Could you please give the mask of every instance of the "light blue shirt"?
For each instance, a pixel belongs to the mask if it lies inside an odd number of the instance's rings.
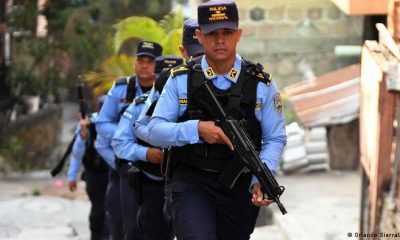
[[[180,103],[179,99],[187,99],[187,73],[170,78],[167,82],[160,96],[157,104],[148,126],[148,139],[150,144],[161,147],[176,146],[182,146],[188,144],[194,144],[203,142],[199,136],[198,126],[199,120],[189,120],[184,122],[176,123],[179,116],[182,116],[186,109],[185,100]],[[256,105],[255,114],[256,118],[260,123],[262,131],[262,147],[260,153],[261,160],[267,164],[271,171],[275,172],[279,166],[284,147],[286,143],[286,135],[284,118],[281,109],[277,107],[281,102],[279,93],[275,83],[273,81],[268,85],[259,81],[257,87]],[[201,65],[204,75],[207,79],[212,81],[215,86],[221,89],[228,89],[236,82],[241,70],[241,57],[237,55],[232,69],[226,75],[217,75],[208,64],[204,55],[201,61]],[[252,184],[258,181],[253,178]],[[238,74],[230,74],[235,70]]]
[[[81,127],[79,123],[78,124],[75,131],[76,137],[75,141],[73,145],[72,151],[70,159],[70,163],[67,175],[68,175],[68,180],[71,181],[76,181],[82,162],[82,159],[85,153],[87,145],[88,144],[90,143],[91,139],[90,131],[87,132],[87,135],[85,139],[82,139],[80,135]],[[91,124],[96,124],[97,119],[98,117],[97,113],[93,113],[90,117],[90,120]],[[109,162],[109,159],[108,159],[104,157],[100,154],[107,163]]]
[[[111,141],[117,127],[119,115],[122,109],[129,104],[121,101],[121,100],[126,98],[127,88],[128,84],[120,84],[118,85],[114,85],[109,91],[104,102],[99,115],[96,126],[97,134],[101,136],[100,141],[95,144],[97,150],[100,153],[109,155],[109,151],[113,152],[111,145]],[[141,88],[136,79],[136,90],[135,97],[142,95],[143,93]],[[111,164],[116,168],[115,167],[115,163]]]
[[[149,135],[148,124],[150,121],[150,116],[147,115],[148,110],[154,101],[158,100],[160,94],[159,93],[157,89],[156,91],[154,87],[151,90],[147,99],[145,102],[141,112],[135,123],[134,128],[135,126],[135,131],[136,137],[146,142],[149,142]]]
[[[115,155],[112,149],[111,144],[111,140],[104,137],[98,134],[97,135],[95,142],[95,148],[100,156],[102,157],[111,168],[115,170]]]
[[[115,153],[118,158],[134,162],[135,161],[142,161],[147,162],[146,155],[149,148],[141,145],[138,142],[135,133],[134,124],[140,113],[145,104],[143,102],[136,105],[136,100],[127,108],[122,116],[112,140],[111,144]],[[143,172],[150,178],[156,180],[162,180],[162,177],[155,176],[144,171]],[[149,94],[145,94],[146,96]]]

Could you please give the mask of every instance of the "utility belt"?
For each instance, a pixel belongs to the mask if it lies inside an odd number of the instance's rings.
[[[147,173],[155,176],[162,177],[161,170],[161,165],[159,164],[154,164],[146,162],[139,160],[134,162],[123,159],[116,157],[116,163],[119,167],[120,166],[124,164],[128,164],[130,166],[134,166]]]

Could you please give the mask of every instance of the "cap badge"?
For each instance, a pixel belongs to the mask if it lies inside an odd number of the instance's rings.
[[[143,42],[142,47],[143,48],[155,49],[154,48],[154,44],[151,42]]]
[[[225,12],[221,12],[224,11],[225,11],[228,9],[224,6],[220,6],[216,7],[210,7],[208,11],[212,13],[210,17],[209,16],[209,21],[216,21],[229,20],[229,19]]]

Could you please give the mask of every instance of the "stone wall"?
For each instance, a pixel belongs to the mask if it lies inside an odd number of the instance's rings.
[[[359,57],[341,58],[334,55],[334,47],[338,45],[362,45],[363,17],[357,16],[348,16],[343,13],[332,3],[328,0],[261,0],[257,1],[247,0],[236,0],[239,9],[240,25],[243,30],[243,35],[237,51],[244,57],[263,64],[267,72],[271,73],[280,88],[311,77],[313,72],[315,76],[328,72],[359,61]]]
[[[54,152],[59,142],[59,138],[61,126],[61,106],[55,105],[40,109],[36,114],[30,114],[19,117],[16,121],[6,124],[2,129],[0,137],[0,157],[6,159],[0,162],[0,169],[11,168],[15,170],[42,169],[48,167],[48,161],[55,161],[49,157],[55,157]],[[9,166],[1,166],[1,164],[5,164]]]

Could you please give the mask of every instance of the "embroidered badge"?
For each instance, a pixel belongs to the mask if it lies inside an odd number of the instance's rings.
[[[231,69],[228,76],[229,78],[230,79],[235,81],[237,80],[238,72],[236,69]]]
[[[260,110],[262,106],[262,103],[261,102],[257,102],[255,106],[255,110]]]
[[[215,75],[215,74],[212,68],[210,67],[208,68],[206,68],[205,71],[207,77],[209,78],[213,78]]]
[[[210,7],[209,9],[209,13],[210,11],[211,15],[208,20],[211,22],[216,21],[224,21],[229,20],[229,18],[226,14],[227,8],[226,6],[216,6],[214,7]]]
[[[282,113],[282,103],[281,96],[279,92],[277,92],[274,96],[273,98],[274,102],[274,106],[276,110],[278,113]]]
[[[154,49],[154,44],[151,42],[143,42],[142,47],[145,48]]]
[[[182,105],[187,105],[188,104],[188,100],[185,98],[179,98],[179,104]]]

